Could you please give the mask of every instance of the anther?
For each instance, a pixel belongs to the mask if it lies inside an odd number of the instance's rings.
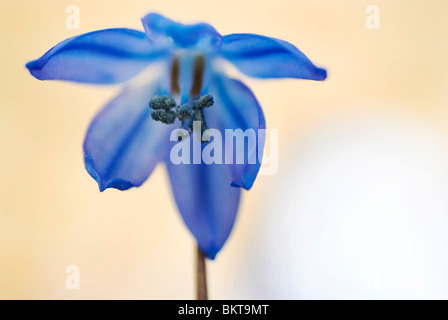
[[[153,110],[169,110],[175,107],[176,107],[176,103],[174,99],[169,96],[165,96],[159,97],[161,96],[155,96],[150,100],[149,105]]]
[[[207,94],[201,97],[195,101],[195,107],[201,109],[207,108],[213,105],[214,104],[214,100],[212,96]]]
[[[200,96],[202,88],[205,65],[205,60],[203,56],[199,54],[194,61],[193,82],[190,92],[188,102],[182,105],[177,105],[174,99],[170,96],[156,96],[150,100],[149,105],[151,108],[151,116],[155,121],[159,121],[165,124],[173,124],[177,117],[182,123],[181,129],[184,129],[182,136],[179,136],[179,140],[183,139],[185,135],[191,135],[193,132],[194,122],[200,122],[201,132],[196,134],[202,143],[210,141],[210,137],[207,133],[208,127],[205,120],[203,109],[211,107],[214,103],[213,97],[209,95]],[[180,65],[179,67],[179,58],[175,57],[172,62],[171,69],[171,73],[170,94],[176,98],[180,93],[179,82]]]
[[[151,112],[151,116],[155,121],[159,121],[165,124],[173,124],[176,118],[176,113],[172,111],[162,110],[152,110]]]
[[[182,121],[182,120],[186,120],[192,118],[193,114],[194,116],[194,111],[192,103],[187,103],[181,106],[178,106],[176,111],[178,119]]]

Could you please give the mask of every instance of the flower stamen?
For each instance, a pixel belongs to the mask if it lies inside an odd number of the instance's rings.
[[[165,96],[156,96],[151,99],[149,103],[151,109],[151,116],[155,121],[159,121],[166,124],[171,124],[175,122],[176,117],[183,122],[183,128],[188,127],[188,131],[191,133],[193,121],[200,121],[201,123],[202,132],[208,129],[205,123],[203,109],[210,107],[215,103],[211,95],[205,95],[184,104],[184,105],[176,107],[176,101],[170,96]],[[185,122],[189,122],[187,126],[185,126]]]
[[[196,97],[200,95],[202,88],[203,81],[203,77],[205,66],[205,59],[202,55],[198,55],[195,60],[194,63],[193,80],[193,84],[190,91],[190,96],[192,97]]]
[[[176,55],[173,59],[171,66],[171,76],[170,91],[171,95],[176,96],[180,94],[179,77],[180,72],[180,68],[179,64],[180,64],[178,55],[177,57]]]
[[[163,96],[155,96],[148,102],[151,109],[151,116],[153,120],[161,122],[165,124],[173,124],[176,118],[182,122],[181,128],[187,131],[189,135],[193,132],[193,123],[199,121],[201,125],[201,132],[195,133],[202,143],[210,141],[210,138],[205,136],[204,133],[208,128],[205,119],[203,109],[211,107],[214,103],[213,97],[208,94],[200,96],[202,88],[205,65],[205,60],[202,55],[198,55],[195,60],[194,64],[193,79],[193,83],[190,92],[188,102],[182,105],[178,105],[172,96],[177,96],[180,94],[179,79],[179,58],[175,57],[172,62],[171,69],[171,85],[170,92],[171,96],[167,95]],[[182,140],[183,136],[178,139]]]

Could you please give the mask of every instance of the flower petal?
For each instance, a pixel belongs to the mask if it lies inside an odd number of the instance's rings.
[[[214,85],[211,89],[211,93],[215,100],[215,105],[208,109],[204,110],[205,115],[209,128],[215,128],[221,131],[223,137],[225,137],[225,130],[230,129],[240,129],[250,136],[255,137],[254,143],[249,143],[249,139],[245,138],[243,143],[239,143],[235,138],[232,150],[227,143],[224,158],[228,157],[228,152],[232,152],[232,181],[231,185],[235,187],[241,187],[247,190],[251,188],[257,176],[262,160],[265,142],[265,134],[266,124],[263,112],[256,98],[249,88],[241,82],[237,80],[228,78],[224,75],[218,75],[215,80]],[[243,163],[238,164],[236,157],[238,153],[245,155]]]
[[[220,46],[223,37],[216,31],[214,27],[206,23],[191,24],[189,25],[176,22],[156,13],[150,13],[143,18],[142,22],[148,37],[152,41],[156,43],[168,39],[174,42],[175,46],[186,48],[196,47],[199,49],[216,48]]]
[[[214,259],[216,255],[221,249],[229,236],[234,224],[238,209],[241,189],[231,187],[232,175],[231,167],[227,165],[211,164],[213,165],[199,164],[181,164],[175,165],[168,159],[167,166],[173,191],[177,205],[186,224],[196,239],[199,247],[210,259]]]
[[[250,76],[260,78],[295,78],[315,80],[324,80],[327,75],[326,70],[316,67],[304,54],[291,44],[282,40],[254,34],[231,34],[223,37],[221,51],[221,55],[232,63],[244,73]]]
[[[85,166],[90,175],[99,183],[100,192],[110,187],[122,190],[140,186],[147,178],[160,160],[164,158],[169,150],[168,142],[170,132],[173,128],[151,119],[148,101],[156,94],[164,94],[159,85],[152,84],[139,87],[126,89],[101,110],[92,122],[86,136],[84,144]]]
[[[211,259],[218,253],[226,241],[233,227],[238,210],[241,188],[250,189],[254,182],[260,167],[261,159],[257,159],[257,150],[263,151],[265,139],[263,134],[258,136],[257,129],[265,129],[265,119],[260,106],[251,91],[240,81],[228,78],[224,75],[217,74],[213,82],[210,92],[215,99],[215,105],[204,110],[205,118],[209,128],[218,130],[224,139],[226,129],[240,129],[244,131],[252,128],[255,139],[255,144],[248,144],[247,139],[241,144],[234,143],[231,149],[232,155],[230,164],[226,164],[226,157],[231,148],[222,140],[223,157],[219,163],[205,164],[203,156],[199,164],[194,164],[195,160],[204,155],[204,150],[209,145],[208,143],[200,144],[195,135],[182,142],[188,146],[189,153],[188,157],[189,163],[174,164],[168,157],[166,161],[173,191],[178,207],[186,224],[195,237],[201,250]],[[237,164],[235,160],[237,152],[245,152],[246,155],[242,164]],[[196,150],[200,150],[200,155],[195,155],[195,143],[200,145]],[[255,164],[248,164],[252,154],[255,158]]]
[[[106,84],[119,83],[128,80],[136,75],[151,63],[167,55],[167,50],[155,46],[150,43],[143,32],[129,29],[107,29],[92,32],[66,39],[51,49],[39,59],[29,62],[26,66],[34,77],[40,80],[66,80],[85,83]]]

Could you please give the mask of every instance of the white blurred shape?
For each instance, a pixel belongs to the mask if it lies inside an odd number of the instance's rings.
[[[241,296],[247,298],[288,299],[377,299],[448,298],[448,149],[446,132],[437,129],[426,120],[408,116],[405,112],[384,114],[384,108],[376,111],[364,111],[359,114],[331,119],[308,133],[292,146],[287,159],[281,157],[279,175],[270,187],[273,193],[257,220],[262,221],[251,244],[263,249],[255,252],[248,247],[250,261],[246,261],[245,281],[250,289]]]

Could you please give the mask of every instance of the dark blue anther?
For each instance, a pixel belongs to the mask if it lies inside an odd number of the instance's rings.
[[[176,107],[176,102],[171,96],[156,96],[150,100],[149,105],[152,109],[151,114],[152,120],[159,121],[165,124],[173,124],[176,118],[182,121],[181,129],[184,129],[188,135],[191,135],[193,131],[193,123],[199,121],[201,126],[201,132],[197,134],[201,141],[202,142],[207,142],[211,139],[205,137],[204,133],[208,128],[205,119],[203,109],[210,107],[214,104],[214,100],[212,96],[208,94],[195,99],[192,99],[183,105]],[[179,141],[183,140],[185,134],[178,138]]]
[[[151,108],[155,110],[169,110],[177,106],[175,101],[172,97],[168,96],[155,96],[150,100],[149,104],[150,108]]]
[[[176,114],[174,111],[158,110],[152,110],[151,112],[151,116],[155,121],[159,121],[165,124],[173,124],[176,118]]]

